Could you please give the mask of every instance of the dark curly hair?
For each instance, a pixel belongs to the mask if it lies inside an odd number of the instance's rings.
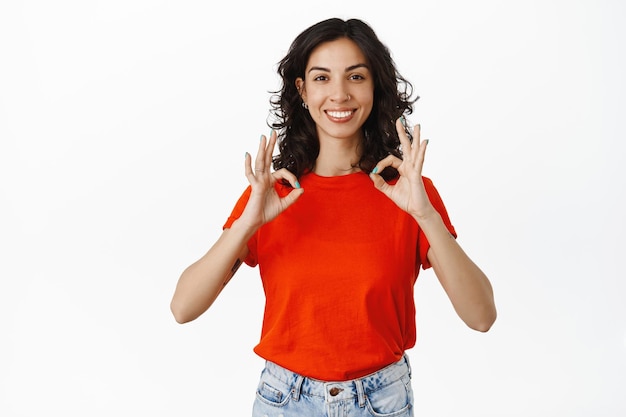
[[[274,169],[286,168],[298,177],[307,172],[312,171],[319,153],[319,144],[315,123],[307,110],[302,107],[302,101],[295,82],[298,77],[304,79],[306,67],[311,53],[319,44],[343,38],[348,38],[357,44],[367,59],[374,78],[374,102],[372,111],[362,127],[364,135],[358,167],[365,172],[370,172],[376,163],[390,154],[401,157],[400,143],[394,122],[402,115],[412,113],[414,104],[419,97],[411,98],[413,90],[411,83],[401,76],[397,70],[388,48],[382,43],[369,25],[358,19],[343,20],[338,18],[331,18],[315,24],[305,30],[296,37],[285,56],[278,64],[277,72],[282,79],[282,89],[272,92],[270,113],[276,119],[268,124],[278,132],[278,142],[279,152],[273,159]],[[388,167],[380,174],[387,180],[399,175],[395,169]]]

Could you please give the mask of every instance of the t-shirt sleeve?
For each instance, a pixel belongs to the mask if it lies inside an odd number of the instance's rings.
[[[223,226],[223,229],[227,229],[231,227],[235,220],[239,218],[243,212],[246,206],[250,196],[251,192],[251,188],[249,185],[244,191],[236,203],[230,215],[227,219]],[[257,235],[256,232],[248,242],[248,254],[244,262],[249,265],[253,267],[257,265],[257,256],[256,252],[257,242]]]
[[[444,204],[437,190],[430,179],[424,176],[423,178],[425,189],[431,203],[440,215],[449,232],[456,238],[457,236],[456,232],[450,220]],[[421,228],[418,230],[418,245],[419,259],[424,270],[428,269],[432,266],[428,260],[427,255],[430,245],[426,237]]]

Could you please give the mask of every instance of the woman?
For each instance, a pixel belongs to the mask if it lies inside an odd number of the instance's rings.
[[[297,36],[278,68],[283,88],[271,99],[275,120],[270,138],[262,136],[254,164],[249,153],[245,158],[245,175],[250,183],[226,222],[221,236],[203,257],[188,267],[181,275],[171,305],[177,322],[190,322],[206,311],[243,262],[259,268],[266,299],[261,339],[254,352],[266,360],[252,415],[265,416],[381,415],[412,416],[411,370],[405,351],[415,344],[415,313],[413,289],[419,270],[432,267],[461,319],[474,330],[488,331],[497,316],[490,281],[457,244],[454,230],[443,203],[432,182],[421,174],[428,141],[420,139],[420,126],[409,129],[403,115],[412,113],[411,86],[397,71],[389,52],[366,23],[358,20],[327,19],[312,26]],[[277,142],[280,153],[272,156]]]

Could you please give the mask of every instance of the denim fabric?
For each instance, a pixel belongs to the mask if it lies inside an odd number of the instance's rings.
[[[370,375],[349,381],[333,382],[320,381],[299,375],[268,361],[261,375],[253,408],[253,417],[413,417],[413,394],[411,384],[411,371],[408,357],[405,355],[400,361]]]

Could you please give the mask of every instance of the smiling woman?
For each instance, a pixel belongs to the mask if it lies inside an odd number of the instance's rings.
[[[374,92],[373,78],[365,57],[358,45],[347,37],[321,44],[311,52],[305,73],[305,78],[299,76],[296,80],[296,86],[304,103],[317,127],[320,155],[313,171],[320,175],[327,176],[339,175],[356,171],[358,160],[351,161],[348,167],[340,165],[345,162],[345,155],[359,156],[357,149],[363,140],[364,133],[361,127],[370,115],[373,106]],[[321,162],[329,163],[320,167]]]
[[[368,25],[360,20],[327,19],[308,28],[296,38],[277,69],[283,86],[271,99],[275,119],[270,137],[262,136],[254,164],[249,153],[245,158],[245,174],[249,183],[225,223],[223,233],[206,254],[183,271],[170,306],[178,323],[194,320],[208,309],[242,264],[259,267],[266,298],[261,338],[254,351],[266,361],[253,408],[253,416],[323,416],[349,409],[353,416],[386,415],[413,416],[413,400],[410,365],[405,351],[416,344],[414,287],[420,269],[433,268],[460,318],[473,330],[488,331],[497,316],[490,282],[456,242],[456,232],[432,180],[421,176],[428,141],[420,139],[420,126],[408,130],[404,116],[412,112],[411,86],[397,71],[388,51]],[[272,155],[277,142],[280,153]]]

